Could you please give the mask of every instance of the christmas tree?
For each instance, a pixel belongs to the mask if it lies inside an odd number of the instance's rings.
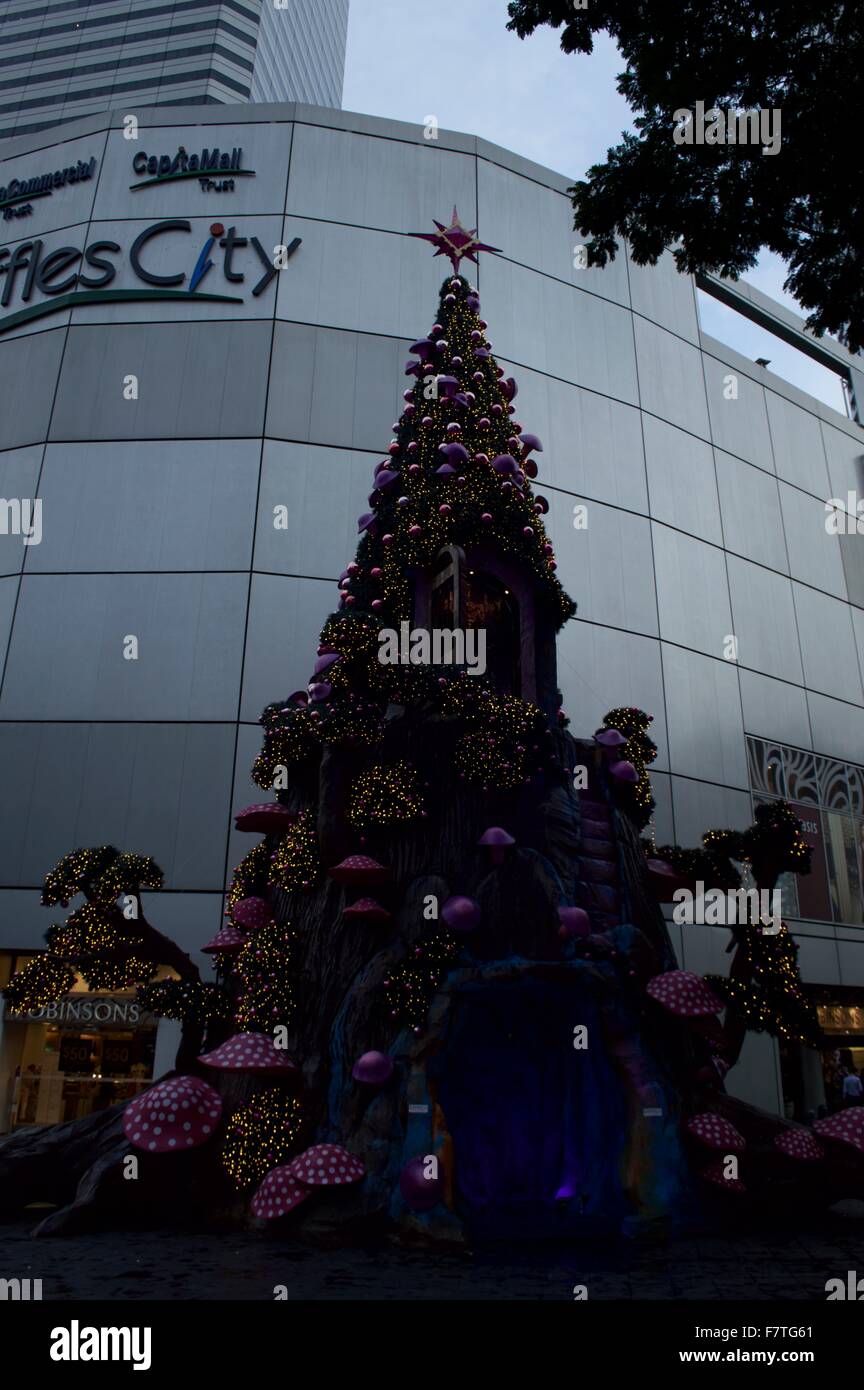
[[[533,487],[543,443],[516,419],[517,384],[495,362],[477,290],[459,270],[486,248],[453,212],[452,223],[423,236],[452,261],[431,328],[411,346],[403,407],[374,475],[356,554],[340,577],[338,606],[324,624],[306,688],[266,707],[253,780],[277,799],[238,811],[237,828],[261,836],[233,873],[224,927],[208,945],[219,974],[215,987],[180,980],[140,985],[147,1006],[207,1031],[205,1049],[185,1077],[158,1083],[117,1121],[116,1164],[132,1145],[142,1149],[142,1182],[113,1184],[110,1199],[139,1203],[148,1190],[184,1218],[189,1207],[236,1220],[289,1220],[299,1231],[353,1239],[386,1232],[447,1243],[481,1235],[570,1235],[680,1217],[693,1200],[692,1135],[714,1144],[719,1127],[721,999],[677,964],[648,876],[640,834],[652,812],[650,715],[626,705],[609,712],[592,740],[570,734],[556,683],[556,635],[576,607],[561,587],[543,518],[550,505]],[[177,1094],[200,1108],[191,1165],[147,1151],[146,1116],[171,1110]],[[766,875],[798,853],[795,834],[762,816],[748,844],[754,870]],[[103,1153],[87,1184],[93,1210],[113,1171]],[[47,1219],[51,1231],[64,1229],[74,1205]],[[775,978],[788,980],[788,959],[778,957]]]

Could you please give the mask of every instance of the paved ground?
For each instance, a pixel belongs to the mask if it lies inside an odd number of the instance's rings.
[[[41,1278],[45,1300],[85,1299],[272,1300],[275,1285],[286,1285],[289,1298],[324,1300],[572,1300],[574,1284],[587,1284],[589,1299],[825,1300],[825,1280],[864,1270],[864,1221],[827,1219],[823,1229],[793,1235],[780,1232],[729,1238],[705,1237],[642,1244],[628,1241],[486,1247],[463,1255],[410,1252],[392,1248],[322,1251],[261,1235],[196,1235],[173,1232],[113,1234],[33,1240],[32,1222],[0,1227],[0,1277]]]

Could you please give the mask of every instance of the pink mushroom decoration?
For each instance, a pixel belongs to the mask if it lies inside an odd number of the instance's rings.
[[[161,1081],[128,1103],[123,1114],[123,1127],[126,1138],[137,1148],[147,1152],[167,1153],[197,1147],[208,1141],[218,1126],[222,1109],[221,1098],[215,1089],[198,1077],[180,1076]]]
[[[816,1161],[824,1157],[825,1149],[813,1136],[808,1129],[802,1128],[787,1129],[774,1136],[772,1144],[781,1153],[794,1160],[809,1162]]]
[[[277,802],[250,805],[235,815],[235,828],[240,831],[272,835],[284,835],[297,819],[297,813],[288,809]]]
[[[446,900],[441,910],[442,918],[450,929],[457,932],[470,932],[476,930],[480,925],[482,913],[479,905],[474,899],[463,896],[452,896]]]
[[[477,842],[489,850],[492,863],[497,865],[503,862],[506,851],[516,843],[513,837],[503,828],[494,826],[487,829]]]
[[[588,913],[579,907],[564,906],[557,909],[560,922],[558,934],[562,939],[577,938],[584,938],[591,935],[591,923]]]
[[[343,1147],[329,1142],[312,1146],[289,1165],[291,1174],[300,1182],[308,1187],[348,1185],[360,1181],[365,1175],[365,1165],[361,1159]]]
[[[693,1019],[717,1014],[725,1007],[723,1001],[713,993],[703,979],[691,972],[683,970],[673,970],[653,977],[646,986],[647,994],[669,1012],[684,1019]]]
[[[315,676],[322,675],[331,667],[342,659],[341,654],[337,652],[331,651],[320,654],[316,660],[313,670]],[[349,567],[348,575],[350,575],[353,568],[356,574],[357,566]]]
[[[742,1180],[736,1178],[726,1177],[724,1165],[722,1160],[714,1164],[710,1165],[700,1173],[702,1179],[724,1190],[738,1194],[745,1194],[748,1190]]]
[[[234,954],[241,950],[246,943],[246,937],[232,925],[227,925],[218,932],[214,938],[201,948],[203,953],[214,955],[219,954]]]
[[[393,1075],[394,1065],[392,1058],[383,1052],[373,1050],[361,1055],[354,1064],[352,1071],[352,1075],[355,1080],[364,1084],[378,1086],[382,1085]]]
[[[363,897],[351,905],[343,908],[342,917],[355,918],[381,924],[391,920],[391,914],[376,900],[370,897]]]
[[[404,1167],[399,1180],[400,1192],[407,1205],[414,1211],[423,1212],[431,1210],[441,1201],[443,1194],[443,1183],[440,1176],[426,1177],[427,1157],[419,1156],[409,1160]]]
[[[813,1128],[821,1137],[850,1146],[864,1153],[864,1110],[860,1107],[850,1107],[834,1115],[816,1121]]]
[[[348,857],[328,870],[328,875],[339,882],[355,888],[370,887],[386,882],[390,877],[390,870],[368,855],[356,854]]]
[[[646,864],[648,882],[655,900],[660,903],[671,902],[676,891],[688,885],[688,880],[672,865],[666,861],[655,858],[648,858]]]
[[[247,931],[269,924],[272,920],[272,910],[268,901],[258,897],[248,897],[237,902],[231,911],[231,915],[235,924]]]
[[[237,1033],[214,1050],[198,1057],[200,1063],[215,1070],[230,1072],[245,1072],[260,1075],[287,1077],[298,1073],[299,1068],[283,1049],[277,1048],[273,1039],[268,1035],[257,1033]]]
[[[607,728],[600,731],[594,735],[595,741],[605,749],[610,750],[618,749],[626,744],[628,740],[618,729],[612,728]]]
[[[746,1141],[733,1125],[723,1117],[713,1112],[704,1112],[693,1117],[687,1122],[686,1129],[698,1142],[708,1148],[726,1153],[741,1153],[746,1147]]]
[[[267,1174],[253,1197],[250,1205],[253,1215],[259,1219],[267,1221],[277,1219],[289,1213],[311,1196],[310,1188],[300,1183],[291,1170],[291,1165],[284,1165],[273,1169]]]

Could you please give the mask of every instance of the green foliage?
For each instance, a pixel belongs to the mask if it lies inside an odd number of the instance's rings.
[[[669,246],[680,269],[738,277],[753,266],[763,245],[780,255],[790,267],[785,286],[810,313],[807,326],[817,333],[832,332],[855,353],[864,343],[864,240],[859,199],[848,191],[861,185],[862,153],[856,138],[863,103],[864,37],[860,7],[841,0],[814,5],[807,0],[722,0],[684,0],[665,6],[610,0],[577,11],[568,0],[511,0],[509,27],[524,38],[541,25],[562,26],[561,45],[565,52],[591,53],[595,34],[605,31],[614,38],[626,65],[617,86],[635,114],[635,128],[572,188],[576,228],[588,238],[588,264],[602,265],[615,254],[619,237],[627,237],[636,264],[654,263]],[[672,137],[674,111],[694,108],[698,99],[709,109],[780,110],[782,142],[778,154],[763,155],[761,144],[676,144]]]

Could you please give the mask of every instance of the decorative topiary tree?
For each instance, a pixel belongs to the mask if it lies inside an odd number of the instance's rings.
[[[151,858],[123,852],[109,845],[75,850],[64,856],[45,877],[41,900],[44,906],[62,905],[66,909],[77,895],[84,896],[84,904],[69,914],[64,923],[52,925],[46,933],[47,951],[34,956],[13,975],[3,993],[10,1013],[24,1013],[57,1001],[66,994],[80,975],[92,991],[115,991],[143,985],[138,994],[143,1005],[158,1015],[181,1018],[185,1023],[177,1064],[186,1066],[200,1049],[205,1021],[224,1011],[215,986],[202,984],[197,966],[176,944],[153,927],[143,915],[141,892],[161,888],[164,874]],[[172,968],[179,978],[150,984],[160,965]]]
[[[532,488],[542,443],[515,419],[516,384],[494,361],[477,290],[459,273],[460,262],[486,248],[454,219],[427,238],[453,262],[432,328],[410,348],[404,403],[385,457],[378,463],[355,557],[339,579],[339,608],[325,621],[307,688],[267,707],[253,779],[278,800],[239,811],[237,827],[263,836],[237,867],[227,897],[227,926],[210,943],[228,1016],[199,1060],[208,1077],[187,1080],[202,1109],[188,1168],[170,1155],[148,1159],[141,1184],[113,1183],[113,1201],[157,1189],[163,1220],[172,1172],[178,1213],[202,1199],[225,1215],[224,1185],[234,1185],[234,1218],[288,1219],[307,1234],[399,1232],[406,1238],[451,1241],[478,1235],[569,1235],[682,1215],[694,1197],[682,1137],[691,1121],[712,1137],[702,1112],[716,1094],[716,1070],[703,1080],[717,1037],[720,1000],[676,964],[639,841],[653,803],[646,771],[656,752],[643,711],[612,710],[593,740],[575,740],[560,711],[555,635],[576,609],[561,587],[543,519],[550,504]],[[206,1015],[210,998],[179,983],[172,1007]],[[105,1156],[87,1177],[89,1211],[112,1180]],[[146,1148],[137,1111],[117,1141],[116,1162],[131,1144]],[[74,1206],[50,1218],[52,1232],[71,1222]],[[0,1143],[0,1195],[10,1189]],[[771,860],[764,843],[753,839],[760,865]],[[156,1086],[141,1111],[159,1113]],[[225,1127],[208,1138],[216,1113]],[[669,1016],[688,1021],[683,1036]]]
[[[768,1032],[779,1038],[818,1047],[823,1039],[815,1006],[804,990],[797,965],[798,947],[784,922],[732,923],[732,940],[729,949],[735,952],[728,977],[706,976],[709,986],[728,1004],[729,1014],[726,1024],[730,1064],[738,1058],[746,1031]],[[766,802],[756,807],[754,824],[738,837],[734,858],[749,865],[758,889],[770,893],[783,873],[809,874],[812,850],[803,837],[801,822],[784,800]]]

